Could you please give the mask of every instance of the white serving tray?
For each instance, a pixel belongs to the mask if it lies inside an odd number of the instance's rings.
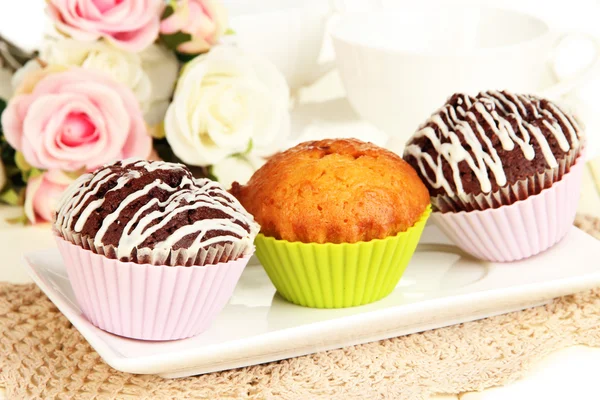
[[[600,286],[600,242],[574,227],[563,241],[545,253],[525,261],[508,264],[483,263],[462,254],[434,227],[428,225],[416,253],[399,285],[390,296],[373,304],[349,309],[331,310],[310,309],[287,303],[278,295],[260,265],[251,262],[243,274],[231,300],[209,330],[196,337],[172,342],[152,342],[127,339],[104,332],[90,324],[80,312],[57,249],[34,252],[25,256],[31,277],[109,365],[118,370],[138,374],[158,374],[167,378],[183,377],[268,362],[418,332],[487,317],[546,303],[553,298]]]

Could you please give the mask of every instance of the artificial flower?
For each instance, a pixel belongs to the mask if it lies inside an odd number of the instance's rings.
[[[159,45],[152,45],[139,53],[133,53],[121,50],[103,42],[82,42],[67,38],[60,38],[47,41],[41,51],[38,59],[29,61],[24,67],[17,71],[13,79],[13,86],[19,87],[25,78],[32,75],[33,71],[42,69],[42,63],[53,67],[76,66],[105,73],[117,81],[129,87],[136,97],[144,114],[144,118],[148,124],[152,126],[162,121],[173,91],[178,72],[178,62],[174,54]]]
[[[38,83],[49,75],[59,72],[63,72],[69,69],[67,67],[59,65],[47,65],[37,58],[26,63],[23,67],[16,71],[12,79],[12,83],[14,88],[14,94],[19,95],[30,94]]]
[[[180,53],[195,54],[199,54],[208,51],[226,31],[228,22],[228,18],[226,10],[218,0],[182,0],[174,2],[167,9],[166,17],[160,22],[160,33],[163,35],[169,35],[165,38],[167,42],[173,41],[174,46]]]
[[[28,221],[33,224],[43,222],[52,221],[53,214],[60,198],[65,189],[73,182],[73,178],[59,170],[50,170],[29,179],[25,195],[24,211]]]
[[[130,52],[138,52],[143,50],[151,44],[158,38],[160,18],[163,7],[162,0],[47,0],[48,8],[48,14],[53,21],[58,31],[67,35],[78,41],[95,41],[102,38],[117,47]]]
[[[270,155],[278,150],[290,132],[289,107],[289,89],[283,75],[268,61],[234,47],[221,45],[215,47],[208,53],[197,57],[185,66],[179,79],[173,100],[168,109],[164,126],[167,140],[176,156],[186,163],[197,166],[206,166],[215,164],[234,154],[245,153],[250,149],[253,155],[264,156]]]
[[[59,169],[65,171],[92,170],[114,160],[131,157],[146,157],[150,154],[152,142],[148,134],[138,102],[129,88],[104,74],[80,68],[74,68],[45,75],[32,87],[30,92],[22,91],[10,100],[6,109],[2,115],[2,124],[6,139],[11,146],[21,152],[26,161],[34,167],[41,169]]]
[[[257,169],[258,170],[266,161],[265,159],[254,155],[241,155],[234,155],[226,158],[211,166],[211,174],[227,189],[231,188],[232,182],[237,182],[242,185],[246,184]]]

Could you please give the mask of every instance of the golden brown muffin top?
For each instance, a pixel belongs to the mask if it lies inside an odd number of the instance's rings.
[[[330,139],[302,143],[273,157],[253,175],[245,187],[234,182],[232,192],[262,227],[261,233],[279,239],[309,243],[351,243],[393,236],[413,226],[430,203],[428,191],[413,168],[395,154],[372,144],[352,139]]]

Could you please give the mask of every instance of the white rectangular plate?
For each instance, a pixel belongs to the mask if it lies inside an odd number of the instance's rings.
[[[157,374],[170,378],[187,376],[257,364],[423,331],[509,312],[545,303],[553,298],[600,286],[600,243],[574,227],[564,240],[545,253],[521,262],[499,264],[480,262],[460,253],[435,227],[427,226],[417,251],[400,283],[390,296],[373,304],[348,309],[330,310],[309,309],[288,303],[278,295],[260,265],[255,262],[246,268],[229,303],[208,331],[194,338],[168,342],[151,342],[127,339],[107,333],[91,325],[82,314],[77,304],[58,250],[54,249],[31,253],[25,256],[31,277],[109,365],[118,370],[137,374]]]

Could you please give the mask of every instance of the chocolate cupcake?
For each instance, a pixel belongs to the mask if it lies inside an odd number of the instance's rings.
[[[406,145],[403,158],[416,169],[429,191],[434,211],[432,219],[458,246],[475,257],[487,260],[505,262],[519,260],[543,252],[558,242],[570,231],[575,215],[580,191],[583,168],[583,134],[574,117],[566,113],[550,101],[533,96],[494,91],[487,91],[473,97],[463,94],[455,94],[423,124]]]
[[[106,331],[130,338],[153,340],[172,340],[196,335],[204,331],[229,300],[238,281],[254,250],[253,242],[259,227],[236,199],[217,183],[206,179],[195,179],[184,165],[155,161],[127,160],[105,166],[90,174],[83,175],[68,188],[60,202],[54,225],[55,237],[77,300],[85,316],[96,326]]]
[[[233,260],[249,252],[258,228],[251,215],[246,212],[239,202],[216,182],[206,179],[194,179],[189,170],[181,164],[130,160],[117,162],[99,169],[95,173],[82,176],[68,189],[59,205],[54,225],[55,230],[64,238],[79,246],[110,258],[139,263],[148,263],[158,265],[204,265]]]
[[[407,144],[404,153],[405,160],[414,167],[429,189],[435,212],[482,210],[513,204],[518,201],[539,193],[561,179],[570,169],[581,151],[583,142],[582,133],[575,119],[552,102],[532,95],[511,94],[507,92],[490,91],[480,93],[474,97],[464,94],[455,94],[421,126]]]

